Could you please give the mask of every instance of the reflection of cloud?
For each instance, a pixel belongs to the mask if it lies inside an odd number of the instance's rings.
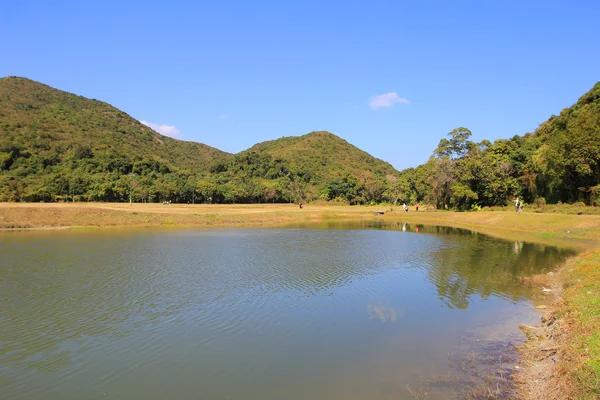
[[[387,322],[388,320],[393,323],[400,317],[402,317],[405,313],[404,309],[398,313],[392,308],[389,304],[385,305],[379,300],[376,304],[367,304],[367,311],[371,317],[376,317],[383,322]]]

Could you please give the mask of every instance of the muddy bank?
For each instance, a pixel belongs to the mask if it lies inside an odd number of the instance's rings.
[[[557,317],[557,311],[560,306],[560,301],[562,294],[562,276],[573,260],[570,260],[556,273],[533,277],[529,283],[538,286],[539,290],[547,294],[546,304],[539,305],[540,315],[540,324],[535,326],[521,325],[521,329],[527,336],[527,342],[517,348],[520,354],[520,368],[513,373],[513,377],[517,383],[518,399],[565,399],[570,385],[556,373],[557,367],[563,354],[565,327],[564,321]]]
[[[539,326],[520,325],[529,340],[518,348],[520,355],[520,368],[513,373],[513,378],[517,384],[517,395],[519,399],[532,400],[595,399],[600,397],[600,375],[599,360],[600,337],[598,333],[600,326],[600,309],[597,305],[600,298],[600,283],[597,279],[600,256],[600,250],[595,250],[568,260],[557,273],[534,277],[533,283],[548,295],[547,304],[537,306],[541,314]]]

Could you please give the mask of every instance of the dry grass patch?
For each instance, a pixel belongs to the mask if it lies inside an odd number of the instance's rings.
[[[329,206],[307,206],[303,210],[292,204],[219,205],[180,205],[109,203],[49,203],[45,204],[19,203],[0,203],[0,229],[29,228],[84,227],[132,227],[175,226],[186,227],[258,225],[275,225],[296,222],[336,219],[374,218],[374,213],[367,207]]]

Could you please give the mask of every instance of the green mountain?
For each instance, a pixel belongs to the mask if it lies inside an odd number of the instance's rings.
[[[374,175],[396,174],[397,172],[390,164],[374,157],[350,144],[346,141],[331,133],[324,131],[318,131],[297,137],[285,137],[275,140],[263,142],[255,145],[245,152],[265,153],[275,158],[287,161],[288,163],[310,171],[322,179],[338,179],[350,174],[357,177],[369,170]]]
[[[0,79],[0,201],[59,201],[64,199],[83,201],[128,201],[130,194],[135,201],[225,202],[306,201],[318,198],[358,203],[383,200],[392,182],[388,176],[398,173],[392,166],[367,154],[338,137],[326,132],[315,132],[299,137],[290,137],[262,143],[236,155],[229,154],[203,144],[178,140],[161,135],[107,103],[64,92],[25,78],[10,77]]]
[[[21,161],[23,172],[34,172],[40,164],[46,166],[61,164],[81,157],[115,163],[120,159],[132,158],[137,162],[158,164],[162,169],[205,169],[217,159],[230,157],[231,155],[203,144],[177,140],[161,135],[109,104],[64,92],[25,78],[9,77],[0,79],[0,128],[3,149],[0,158],[0,167],[5,170],[12,169],[15,162]],[[101,166],[110,170],[111,166]]]

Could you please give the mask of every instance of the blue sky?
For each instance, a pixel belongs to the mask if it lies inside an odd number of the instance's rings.
[[[426,162],[441,138],[456,127],[465,126],[473,132],[473,140],[506,138],[533,131],[540,123],[574,103],[600,79],[600,35],[598,31],[599,1],[449,1],[143,1],[53,2],[20,0],[5,2],[0,9],[0,76],[23,76],[69,92],[105,101],[177,138],[200,142],[235,154],[259,142],[326,129],[401,170]]]

